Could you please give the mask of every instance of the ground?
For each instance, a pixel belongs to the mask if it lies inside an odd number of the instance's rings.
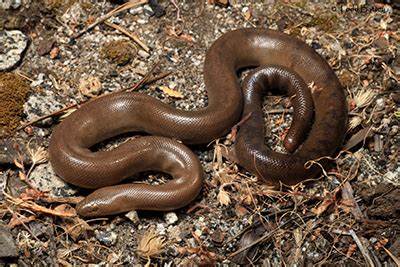
[[[18,65],[11,71],[30,84],[31,89],[24,105],[19,128],[7,133],[1,131],[0,174],[2,187],[1,208],[2,225],[0,238],[2,263],[14,266],[70,266],[87,264],[140,265],[193,265],[250,264],[268,266],[287,265],[400,266],[400,188],[398,156],[399,152],[399,105],[400,97],[399,6],[384,4],[357,5],[343,4],[328,5],[317,2],[232,1],[228,7],[195,1],[164,1],[158,6],[141,5],[115,13],[107,20],[86,31],[86,27],[122,3],[85,1],[45,1],[23,5],[16,10],[2,11],[0,25],[4,30],[19,29],[29,37],[29,45]],[[232,162],[225,148],[232,145],[232,135],[227,136],[208,145],[191,147],[201,160],[206,176],[205,186],[194,202],[188,206],[173,212],[135,212],[102,218],[84,219],[75,215],[74,205],[88,192],[64,183],[53,171],[46,155],[49,138],[53,129],[68,112],[91,98],[134,86],[150,73],[152,78],[137,90],[178,108],[189,110],[207,106],[207,99],[202,74],[202,66],[207,49],[221,35],[230,30],[244,27],[262,27],[275,29],[299,37],[324,57],[335,71],[346,91],[349,111],[349,127],[341,152],[318,179],[291,187],[271,188]],[[267,130],[266,143],[274,149],[281,150],[282,136],[290,124],[291,111],[284,96],[267,96],[265,105]],[[158,173],[141,174],[141,179],[155,184],[169,178]],[[100,145],[98,149],[109,149],[127,138],[122,136]],[[132,35],[136,35],[140,43],[133,40]]]

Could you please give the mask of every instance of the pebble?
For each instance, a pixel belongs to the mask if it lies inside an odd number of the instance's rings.
[[[383,98],[380,98],[376,100],[376,107],[378,111],[380,111],[384,109],[385,107],[385,103]]]
[[[181,228],[178,226],[173,226],[168,229],[168,232],[171,239],[176,241],[178,242],[182,241],[181,234],[182,236]]]
[[[177,222],[178,220],[178,218],[175,212],[169,212],[165,214],[164,218],[167,224],[170,225],[171,225]]]
[[[0,165],[5,164],[13,164],[13,159],[18,158],[19,153],[22,154],[22,159],[24,164],[29,164],[31,163],[31,159],[28,154],[28,150],[27,152],[26,147],[27,141],[22,138],[0,138]]]
[[[139,7],[133,8],[130,9],[129,12],[131,15],[137,15],[143,12],[143,8],[145,7],[140,6]],[[149,5],[144,5],[147,6]],[[148,8],[150,8],[149,6]]]
[[[138,224],[140,220],[138,215],[137,211],[133,210],[125,214],[126,217],[135,224]]]
[[[107,246],[111,246],[115,244],[118,236],[117,235],[116,233],[112,231],[110,232],[99,231],[95,231],[96,238],[102,243]]]
[[[39,73],[37,79],[32,81],[30,85],[32,86],[30,87],[35,87],[41,85],[44,81],[45,74],[43,73]]]
[[[0,51],[0,71],[6,71],[11,69],[15,67],[20,61],[23,53],[27,47],[28,43],[28,37],[20,31],[16,30],[9,31],[0,31],[0,44],[2,44]]]
[[[0,9],[2,9],[7,10],[12,8],[13,9],[18,9],[21,5],[21,0],[5,0],[0,2]]]
[[[139,56],[145,59],[147,59],[150,55],[150,54],[143,50],[139,50],[138,53]]]
[[[54,172],[49,162],[45,164],[42,164],[35,167],[31,173],[29,179],[31,184],[36,188],[43,192],[49,192],[49,196],[60,196],[65,197],[73,195],[77,192],[77,189],[72,187],[59,178]]]
[[[63,106],[56,100],[56,96],[54,92],[49,90],[44,91],[39,93],[31,94],[27,100],[24,105],[24,114],[26,114],[26,121],[30,121],[37,118],[39,116],[61,109]],[[42,121],[43,125],[50,122],[53,120],[48,120]],[[40,77],[38,74],[38,80]]]
[[[196,229],[194,233],[195,233],[196,236],[200,237],[202,235],[202,231],[200,229]]]
[[[393,171],[389,171],[384,175],[384,179],[390,182],[391,183],[395,184],[396,186],[400,186],[400,182],[398,178],[399,173],[391,172]]]
[[[2,226],[0,226],[0,258],[4,258],[5,257],[10,258],[14,258],[18,256],[18,251],[16,246],[14,237],[12,235],[8,229]]]

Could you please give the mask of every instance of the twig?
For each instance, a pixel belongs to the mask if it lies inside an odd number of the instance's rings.
[[[140,0],[138,1],[132,2],[128,2],[119,6],[103,16],[99,18],[93,23],[88,26],[84,29],[71,37],[73,38],[71,39],[75,39],[79,37],[99,24],[103,22],[113,16],[125,10],[141,5],[147,3],[147,0]]]
[[[81,103],[76,103],[71,105],[70,105],[59,110],[53,112],[49,114],[47,114],[43,116],[41,116],[33,120],[18,127],[17,130],[20,130],[33,124],[43,120],[47,118],[52,117],[64,112],[65,111],[75,107],[79,105]]]
[[[271,237],[280,230],[280,227],[282,227],[288,224],[294,220],[294,218],[290,218],[289,220],[285,222],[281,225],[277,227],[269,232],[264,233],[264,235],[259,238],[251,243],[230,254],[230,255],[227,257],[232,258],[237,255],[251,247],[257,244],[266,240]],[[315,216],[312,214],[308,215],[307,215],[302,218],[303,220]]]
[[[134,91],[144,85],[149,81],[150,77],[155,70],[160,64],[160,62],[157,62],[151,69],[151,70],[146,73],[146,74],[139,82],[132,86],[127,88],[122,89],[121,91],[125,91],[130,92]]]
[[[396,264],[398,267],[400,266],[400,260],[397,258],[396,257],[392,252],[384,247],[382,247],[385,251],[392,259]]]
[[[372,267],[375,266],[374,263],[369,255],[368,251],[363,245],[361,241],[356,234],[354,230],[350,229],[349,231],[344,231],[336,229],[333,229],[332,232],[337,234],[348,235],[352,236],[353,239],[357,245],[364,258],[368,265]]]
[[[7,193],[3,191],[4,196],[6,196],[6,200],[11,203],[28,209],[34,211],[53,215],[63,217],[74,217],[77,215],[73,213],[64,212],[61,212],[41,206],[31,201],[23,201],[25,200],[19,198],[15,198]]]
[[[130,92],[136,90],[142,86],[150,84],[167,76],[172,72],[166,72],[152,78],[150,78],[150,77],[152,73],[160,64],[159,62],[152,67],[152,68],[139,82],[132,86],[121,90],[119,91],[125,91]],[[44,115],[37,118],[18,127],[17,130],[20,130],[31,125],[43,120],[47,118],[55,116],[68,110],[78,106],[87,102],[88,100],[77,103],[76,103],[63,108],[53,112],[49,114]],[[93,99],[89,99],[92,100],[97,99],[95,98]],[[98,96],[100,97],[104,96],[103,94],[102,96]]]
[[[175,0],[170,0],[170,1],[176,9],[177,11],[177,18],[176,16],[177,21],[180,21],[181,20],[180,15],[180,9],[178,5]]]
[[[135,42],[144,50],[149,53],[150,49],[147,45],[142,42],[136,34],[130,32],[124,28],[116,24],[106,21],[104,23],[109,26],[112,27],[117,30],[123,33],[129,37]]]
[[[173,72],[170,71],[168,72],[164,72],[154,77],[148,79],[143,85],[147,85],[159,80],[164,78],[168,76]]]

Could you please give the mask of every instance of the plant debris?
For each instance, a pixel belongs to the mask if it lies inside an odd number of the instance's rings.
[[[0,257],[0,265],[46,265],[50,266],[115,265],[179,266],[204,265],[233,265],[275,266],[286,265],[395,266],[399,264],[400,247],[399,174],[399,126],[400,20],[399,8],[396,4],[369,3],[364,5],[341,1],[337,4],[326,4],[321,1],[271,1],[267,4],[255,1],[157,1],[136,0],[132,1],[50,1],[44,6],[38,2],[20,3],[17,9],[9,9],[0,24],[29,33],[30,43],[15,73],[0,73],[0,128],[9,135],[0,142],[0,184],[3,193],[0,199],[1,218],[8,229],[6,239],[16,241],[4,243],[5,258]],[[64,183],[53,173],[46,151],[53,127],[63,118],[86,102],[112,92],[139,92],[147,94],[175,108],[194,111],[208,105],[202,73],[203,64],[207,50],[215,40],[225,32],[241,27],[268,27],[298,37],[325,58],[335,71],[347,93],[349,116],[349,128],[341,151],[335,158],[325,158],[330,164],[318,178],[289,187],[270,187],[236,164],[233,146],[236,136],[236,126],[227,136],[207,145],[191,147],[201,160],[205,175],[205,185],[199,196],[188,206],[170,213],[137,211],[103,218],[78,218],[74,207],[89,192]],[[293,111],[286,96],[267,95],[264,102],[266,136],[264,141],[272,150],[283,152],[282,139],[290,125]],[[99,145],[99,149],[112,149],[132,135],[116,137]],[[164,175],[151,172],[147,181],[154,184],[164,183]],[[322,90],[311,83],[310,90]],[[308,164],[320,164],[318,159]]]

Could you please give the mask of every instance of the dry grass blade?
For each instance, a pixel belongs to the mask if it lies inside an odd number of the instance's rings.
[[[123,33],[129,37],[135,42],[144,50],[147,52],[151,51],[150,50],[150,48],[145,44],[141,41],[137,35],[132,33],[128,31],[122,27],[113,23],[106,21],[105,24]]]
[[[370,89],[362,89],[364,90],[360,90],[354,98],[354,102],[358,108],[362,108],[367,106],[370,105],[375,97],[376,94]]]
[[[359,116],[356,116],[352,117],[349,121],[349,122],[348,126],[349,130],[353,130],[354,129],[361,124],[362,120],[363,119]]]
[[[48,158],[48,154],[46,150],[42,147],[38,147],[37,149],[33,149],[29,147],[29,143],[27,149],[27,150],[31,158],[34,165],[44,163],[46,162]]]
[[[6,198],[7,202],[8,202],[17,206],[19,206],[35,212],[45,213],[48,214],[61,217],[75,217],[76,215],[75,213],[71,212],[65,212],[61,211],[61,212],[54,209],[50,209],[39,205],[35,203],[32,201],[26,201],[20,198],[15,198],[5,192],[3,192],[3,193]]]
[[[72,37],[74,39],[80,37],[81,35],[95,27],[97,25],[105,21],[109,18],[123,11],[134,7],[139,6],[148,2],[147,0],[137,0],[135,1],[130,1],[124,4],[123,4],[112,10],[100,18],[98,18],[95,22],[91,24],[87,27]]]
[[[150,258],[155,257],[161,255],[164,251],[166,243],[166,238],[164,235],[160,235],[155,229],[155,227],[151,227],[143,235],[140,239],[137,251],[138,254],[141,258],[149,260]]]

